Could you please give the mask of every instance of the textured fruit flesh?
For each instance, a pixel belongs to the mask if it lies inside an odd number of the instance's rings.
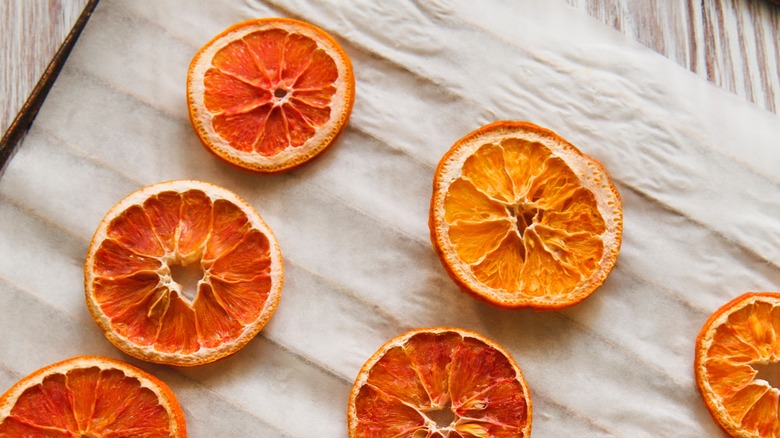
[[[465,438],[488,437],[524,437],[528,418],[526,391],[513,366],[502,353],[479,340],[451,332],[438,333],[421,333],[413,336],[403,345],[390,348],[373,366],[364,385],[360,388],[355,401],[357,420],[356,437],[460,437]],[[437,418],[447,418],[447,424],[438,424]],[[450,409],[451,413],[440,415],[443,409]]]
[[[287,148],[303,146],[330,118],[332,98],[336,90],[333,84],[338,78],[338,71],[334,60],[310,38],[297,33],[291,33],[278,29],[254,32],[231,42],[216,52],[204,78],[206,108],[213,115],[212,124],[215,131],[232,147],[240,151],[272,157]]]
[[[235,204],[223,199],[213,201],[202,191],[190,190],[183,193],[162,192],[152,196],[141,205],[135,205],[118,214],[107,227],[107,237],[97,249],[93,269],[95,276],[93,284],[94,297],[103,312],[111,321],[116,333],[139,345],[170,353],[191,353],[204,348],[212,348],[236,339],[243,333],[245,327],[255,321],[262,311],[271,289],[270,266],[270,244],[266,235],[252,227],[246,214]],[[193,300],[188,299],[172,288],[170,264],[187,264],[198,263],[204,274]]]
[[[702,362],[707,380],[718,402],[725,407],[731,422],[741,429],[763,437],[780,437],[780,417],[778,413],[780,391],[769,384],[757,371],[758,365],[769,364],[780,367],[780,349],[778,342],[780,334],[780,308],[767,302],[757,301],[732,312],[725,323],[715,328],[712,334],[712,343]]]
[[[606,230],[606,225],[598,210],[595,195],[584,187],[569,166],[540,143],[516,139],[506,139],[497,144],[486,143],[465,161],[461,176],[452,182],[445,197],[444,207],[449,239],[458,257],[469,266],[479,281],[495,290],[520,291],[529,296],[563,295],[568,292],[597,269],[604,252],[604,246],[601,236]]]
[[[73,369],[64,374],[52,374],[45,377],[42,382],[26,389],[18,398],[9,415],[0,422],[0,436],[17,437],[143,437],[167,437],[171,436],[169,415],[153,391],[142,386],[136,378],[128,376],[118,370],[101,370],[96,367]]]

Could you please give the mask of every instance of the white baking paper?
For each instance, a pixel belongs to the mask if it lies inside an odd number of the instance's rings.
[[[695,389],[692,368],[694,339],[710,312],[742,292],[780,288],[780,118],[721,90],[670,61],[558,1],[521,0],[402,2],[286,0],[228,2],[163,0],[137,2],[101,0],[24,142],[0,177],[0,388],[6,388],[35,369],[74,355],[99,354],[120,358],[151,372],[169,384],[182,402],[191,437],[345,437],[348,393],[362,363],[388,339],[412,328],[446,325],[475,330],[503,345],[521,366],[533,396],[533,435],[540,437],[722,437]],[[427,220],[433,172],[439,158],[459,136],[499,118],[527,120],[552,129],[607,165],[624,200],[624,239],[617,265],[601,288],[581,304],[558,312],[506,311],[476,301],[458,291],[443,270],[430,244]],[[285,262],[285,283],[279,308],[261,333],[235,356],[198,368],[175,368],[139,362],[114,348],[91,320],[83,296],[83,262],[92,233],[110,207],[130,192],[148,184],[179,178],[206,180],[233,191],[253,205],[278,235]],[[185,80],[189,61],[199,47],[232,23],[264,16],[289,16],[317,24],[338,39],[353,60],[358,91],[350,123],[335,144],[315,161],[284,175],[254,175],[220,163],[201,146],[186,117]]]

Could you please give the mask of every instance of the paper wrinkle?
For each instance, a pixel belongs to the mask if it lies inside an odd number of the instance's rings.
[[[447,325],[475,330],[505,346],[523,369],[534,403],[534,436],[720,436],[692,382],[693,340],[707,316],[724,302],[747,290],[777,290],[780,278],[780,205],[777,201],[780,125],[777,117],[730,96],[669,61],[564,5],[553,2],[468,1],[408,2],[394,6],[360,1],[331,4],[301,0],[238,3],[229,7],[206,0],[144,3],[103,0],[97,8],[27,136],[0,179],[0,307],[15,310],[0,320],[0,384],[6,387],[38,367],[78,354],[100,354],[124,359],[161,377],[180,396],[191,436],[344,436],[348,393],[361,364],[388,339],[412,328]],[[83,304],[83,261],[93,232],[110,206],[143,185],[179,178],[203,179],[235,192],[258,210],[279,239],[287,276],[278,309],[261,333],[236,355],[201,368],[183,369],[146,364],[122,355],[102,335]],[[440,156],[460,137],[483,124],[499,119],[529,120],[556,131],[586,153],[603,161],[616,181],[624,203],[624,240],[617,264],[603,286],[582,303],[559,312],[502,311],[460,293],[443,270],[431,246],[427,222],[433,173]],[[357,92],[351,122],[333,146],[313,162],[284,175],[259,176],[220,163],[200,145],[187,118],[184,87],[189,60],[200,46],[233,23],[257,16],[291,16],[321,26],[341,42],[354,63]]]

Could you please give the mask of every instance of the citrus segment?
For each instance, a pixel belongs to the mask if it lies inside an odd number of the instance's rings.
[[[178,227],[177,248],[180,257],[187,259],[200,256],[192,253],[202,252],[202,247],[211,229],[212,211],[211,199],[201,190],[188,190],[182,194],[182,201],[180,213],[180,219]]]
[[[531,429],[531,402],[529,393],[520,369],[508,353],[495,343],[475,333],[466,330],[450,328],[417,329],[392,339],[377,351],[362,367],[351,392],[348,412],[349,434],[350,438],[387,437],[529,437]]]
[[[279,299],[283,278],[281,253],[273,234],[257,212],[231,192],[207,183],[183,180],[156,184],[137,191],[121,201],[108,212],[95,233],[85,263],[86,300],[91,314],[111,342],[127,353],[148,361],[187,366],[211,362],[238,350],[260,331],[274,311]],[[186,269],[201,277],[196,286],[189,286],[176,276],[179,269]]]
[[[522,138],[509,137],[500,142],[505,159],[505,162],[516,163],[515,165],[507,166],[506,170],[509,174],[516,193],[528,193],[530,189],[530,184],[536,180],[537,176],[541,173],[544,164],[551,155],[551,150],[543,146],[540,142],[527,140]]]
[[[450,191],[445,198],[444,203],[445,220],[449,223],[478,223],[481,221],[506,219],[506,210],[501,203],[493,200],[475,187],[472,183],[465,179],[458,179],[451,184]]]
[[[476,187],[476,188],[489,197],[499,201],[508,202],[514,199],[514,190],[512,182],[506,170],[506,164],[503,155],[503,150],[498,145],[487,144],[478,149],[469,157],[465,161],[462,168],[462,175],[463,179],[471,181]]]
[[[191,62],[187,80],[187,95],[190,120],[206,148],[229,163],[257,172],[274,172],[288,169],[308,161],[329,146],[346,124],[353,104],[355,84],[350,60],[338,43],[324,31],[310,24],[290,19],[267,18],[243,22],[230,27],[199,50]]]
[[[266,235],[261,231],[254,229],[246,233],[243,238],[235,247],[231,248],[214,261],[211,267],[211,274],[216,278],[228,281],[237,281],[268,276],[271,267],[270,250],[271,245]]]
[[[380,389],[386,394],[407,404],[430,407],[431,403],[422,382],[417,377],[416,371],[409,358],[403,348],[399,346],[388,350],[377,362],[369,372],[368,382],[384,382]]]
[[[507,239],[507,235],[512,228],[512,223],[505,218],[504,219],[495,221],[473,222],[462,222],[453,224],[450,230],[449,237],[452,244],[459,257],[467,263],[472,264],[476,264],[485,258],[485,256],[490,254],[497,250],[501,244]]]
[[[166,253],[173,251],[175,247],[175,234],[180,220],[181,202],[181,196],[178,192],[169,191],[150,195],[148,199],[143,202],[143,209],[147,216],[155,236],[163,247]]]
[[[199,293],[193,304],[194,313],[200,317],[196,320],[196,327],[201,345],[206,348],[216,348],[222,343],[234,339],[239,336],[243,328],[243,323],[249,323],[255,318],[248,318],[241,320],[235,318],[224,308],[231,306],[228,303],[219,301],[212,288],[206,285],[200,289]],[[262,308],[261,303],[256,303],[252,308]]]
[[[415,337],[415,342],[409,342],[403,347],[419,377],[420,381],[429,397],[431,406],[444,406],[449,400],[449,377],[450,369],[448,365],[452,362],[453,353],[462,340],[460,333],[453,331],[437,333],[433,331],[429,332],[420,331]]]
[[[186,427],[183,413],[174,395],[165,384],[149,374],[122,362],[107,358],[83,356],[71,359],[42,368],[21,380],[0,397],[0,436],[19,437],[90,437],[94,436],[115,437],[186,437]]]
[[[603,166],[596,160],[583,154],[555,133],[526,122],[501,121],[487,125],[458,140],[442,158],[435,172],[429,220],[433,245],[448,273],[463,290],[495,305],[508,308],[529,307],[540,309],[556,309],[572,305],[586,298],[603,282],[615,263],[622,238],[622,206],[620,197]]]
[[[153,271],[159,269],[161,265],[158,259],[138,254],[124,246],[115,240],[111,239],[99,248],[95,255],[95,272],[106,278],[111,278],[123,276],[143,271]]]
[[[149,220],[141,206],[132,206],[114,219],[107,230],[107,234],[122,247],[136,253],[157,256],[163,255],[164,251],[159,241],[154,234],[142,232],[150,227]]]
[[[251,226],[245,214],[235,205],[227,201],[217,200],[214,205],[212,231],[203,256],[204,260],[212,261],[219,255],[219,251],[235,247],[243,240],[246,234],[251,228]]]
[[[519,288],[521,284],[522,272],[523,264],[526,259],[525,247],[519,237],[507,232],[506,237],[501,241],[499,246],[491,252],[485,254],[484,258],[480,263],[473,265],[473,269],[474,275],[487,285],[494,288]],[[531,265],[527,262],[525,266]]]
[[[350,437],[401,437],[414,436],[415,432],[426,429],[424,417],[415,409],[405,404],[400,400],[387,395],[368,385],[355,401],[355,411],[360,413],[360,421],[356,421],[354,427],[350,418]]]
[[[159,351],[171,353],[176,353],[184,357],[199,350],[200,346],[200,340],[195,325],[196,316],[192,307],[187,303],[174,291],[170,291],[168,307],[159,322],[157,335],[155,341],[154,348]]]
[[[730,436],[744,438],[780,437],[780,415],[779,409],[780,388],[775,387],[780,370],[780,293],[745,293],[724,305],[708,318],[697,338],[694,365],[697,387],[714,419]]]
[[[259,277],[250,281],[236,282],[230,282],[221,280],[213,276],[211,284],[214,291],[223,307],[231,317],[243,324],[247,324],[256,319],[261,311],[261,304],[266,300],[272,285],[269,278],[263,277]]]

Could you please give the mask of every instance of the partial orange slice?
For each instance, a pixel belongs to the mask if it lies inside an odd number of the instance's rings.
[[[197,52],[191,63],[187,78],[187,100],[191,123],[206,148],[228,163],[256,172],[277,172],[297,166],[316,156],[329,146],[346,125],[354,102],[355,84],[351,61],[338,42],[321,29],[305,22],[280,18],[264,18],[236,24],[218,35]]]
[[[780,335],[780,293],[745,293],[719,308],[708,318],[696,340],[694,367],[697,386],[708,408],[716,422],[732,437],[747,438],[780,437]]]
[[[555,133],[527,122],[500,121],[482,127],[458,140],[442,158],[435,172],[429,220],[433,245],[448,273],[462,290],[497,306],[511,308],[559,309],[582,301],[601,285],[615,264],[621,243],[623,218],[621,199],[604,166],[597,160],[584,154]]]
[[[411,437],[416,438],[454,438],[529,437],[531,432],[532,408],[530,394],[520,368],[507,351],[492,341],[476,333],[462,329],[442,327],[410,331],[389,341],[370,357],[360,370],[350,394],[348,413],[349,438]]]
[[[81,356],[47,366],[22,379],[0,397],[0,437],[44,437],[48,438],[85,437],[161,437],[182,438],[187,436],[184,414],[174,394],[164,383],[148,373],[122,362],[104,357]]]
[[[184,366],[208,363],[238,351],[261,330],[273,313],[279,300],[283,281],[283,263],[279,246],[271,230],[253,208],[230,191],[208,183],[188,180],[180,180],[155,184],[134,192],[114,206],[106,215],[95,232],[85,262],[85,288],[87,305],[94,319],[111,342],[126,353],[147,361]]]

